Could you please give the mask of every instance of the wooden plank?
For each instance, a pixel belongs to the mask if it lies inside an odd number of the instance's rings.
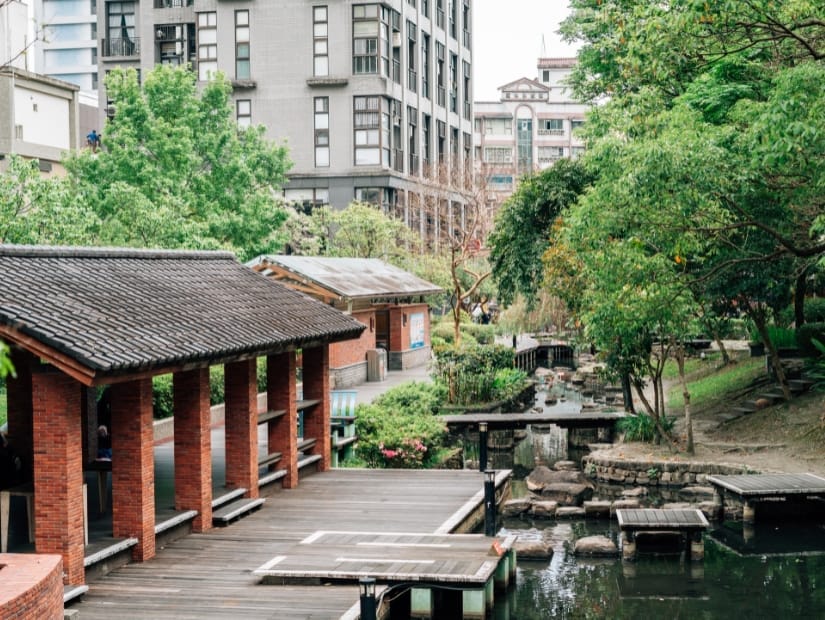
[[[617,509],[616,514],[620,529],[643,530],[675,530],[704,529],[709,525],[702,512],[697,509]]]
[[[809,473],[801,474],[757,474],[724,476],[720,475],[712,475],[707,477],[707,481],[715,486],[723,488],[743,497],[757,497],[803,495],[825,495],[825,479]]]
[[[317,399],[309,399],[297,401],[296,406],[297,410],[300,411],[310,408],[321,402]]]
[[[264,423],[282,416],[287,412],[284,410],[272,410],[270,411],[264,411],[258,413],[258,424]]]
[[[213,523],[218,523],[225,524],[261,506],[266,500],[263,498],[245,498],[229,504],[218,510],[213,512],[212,517]]]

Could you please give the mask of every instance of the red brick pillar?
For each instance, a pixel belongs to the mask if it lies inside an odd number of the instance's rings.
[[[197,510],[198,514],[193,522],[193,531],[202,532],[211,528],[212,520],[212,487],[209,367],[200,369],[176,373],[173,378],[174,392],[174,417],[175,509],[180,510]]]
[[[282,482],[284,488],[294,488],[298,483],[297,452],[297,417],[296,402],[297,396],[296,355],[294,351],[267,356],[267,405],[269,410],[285,410],[286,414],[270,421],[268,425],[268,442],[270,452],[274,451],[281,452],[282,457],[277,466],[286,470],[286,475]]]
[[[225,365],[225,419],[226,487],[231,488],[247,488],[246,496],[252,498],[258,497],[257,403],[256,360],[252,359]]]
[[[61,554],[63,558],[64,582],[68,584],[83,584],[85,580],[84,561],[84,520],[81,409],[81,385],[72,378],[53,369],[44,369],[31,375],[32,386],[34,457],[34,478],[35,544],[37,553]]]
[[[12,348],[11,359],[15,369],[16,378],[10,375],[6,376],[7,394],[7,410],[8,434],[10,442],[15,452],[24,460],[27,475],[30,475],[33,461],[32,394],[32,366],[37,360],[29,353],[20,349]]]
[[[139,543],[132,549],[132,558],[137,561],[145,561],[155,556],[155,508],[152,399],[152,380],[147,378],[112,385],[111,392],[112,482],[113,526],[114,537],[136,537]]]
[[[329,345],[303,349],[303,382],[304,398],[308,400],[320,400],[318,404],[307,410],[304,415],[304,437],[315,437],[317,441],[312,452],[321,455],[322,459],[318,464],[318,471],[328,471],[331,466],[331,447],[330,436],[331,432],[330,415],[329,364]]]

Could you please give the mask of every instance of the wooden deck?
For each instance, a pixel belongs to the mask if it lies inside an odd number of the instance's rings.
[[[708,521],[700,510],[696,509],[617,509],[616,514],[620,530],[645,531],[690,531],[706,529],[709,525]]]
[[[347,582],[356,583],[360,577],[372,577],[381,583],[422,582],[448,583],[454,586],[468,586],[483,587],[493,575],[502,552],[512,547],[513,537],[504,540],[493,550],[492,539],[479,534],[443,535],[404,533],[339,532],[319,531],[297,544],[285,554],[276,556],[253,572],[266,584]]]
[[[450,427],[476,426],[481,422],[487,422],[489,430],[515,429],[524,428],[532,424],[553,424],[563,428],[594,428],[611,426],[625,417],[625,413],[615,412],[546,413],[477,413],[439,416]]]
[[[825,497],[825,479],[809,473],[802,474],[770,474],[730,475],[726,476],[718,475],[707,476],[707,481],[719,489],[727,490],[743,498],[758,498],[804,496],[812,496]]]
[[[372,470],[340,469],[302,479],[298,489],[276,491],[257,512],[228,526],[202,534],[192,534],[158,549],[156,558],[143,563],[131,563],[89,583],[89,592],[73,606],[84,620],[109,620],[113,618],[199,620],[235,618],[254,619],[337,619],[358,602],[358,585],[302,586],[263,586],[253,571],[280,555],[287,555],[298,543],[318,531],[435,532],[446,526],[451,532],[462,519],[457,513],[466,514],[483,502],[483,477],[478,472],[447,470]]]

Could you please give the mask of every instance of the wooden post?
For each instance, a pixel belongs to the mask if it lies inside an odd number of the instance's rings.
[[[633,561],[636,557],[636,545],[635,538],[632,532],[624,531],[622,533],[622,559],[628,561]]]

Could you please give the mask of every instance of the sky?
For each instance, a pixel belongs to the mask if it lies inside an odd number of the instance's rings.
[[[562,42],[557,32],[560,23],[569,13],[567,0],[476,0],[471,5],[474,12],[473,55],[474,79],[474,101],[499,101],[498,87],[522,77],[537,78],[536,60],[540,57],[543,35],[547,57],[571,57],[576,55],[576,48]]]

